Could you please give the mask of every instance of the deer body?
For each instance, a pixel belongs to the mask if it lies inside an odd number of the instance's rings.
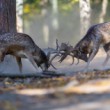
[[[109,49],[110,43],[110,22],[106,23],[104,23],[98,24],[93,26],[89,29],[84,37],[85,38],[83,38],[77,43],[72,52],[75,54],[75,52],[79,54],[83,54],[82,53],[86,55],[90,55],[88,56],[87,67],[88,69],[88,66],[92,60],[95,56],[98,51],[100,46],[103,45],[104,49],[105,50],[107,54],[106,61],[103,63],[105,64],[107,63],[107,59],[108,61],[110,54],[109,56],[109,52],[110,48]]]
[[[0,60],[3,61],[4,57],[9,54],[15,56],[20,69],[21,71],[22,69],[22,65],[21,58],[28,58],[29,60],[36,69],[39,67],[41,67],[43,71],[46,71],[48,68],[48,59],[44,52],[35,44],[31,37],[26,34],[20,33],[7,33],[0,36]]]

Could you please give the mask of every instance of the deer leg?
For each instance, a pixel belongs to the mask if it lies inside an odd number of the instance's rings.
[[[2,53],[4,52],[0,52],[0,62],[3,62],[5,56],[6,55]]]
[[[25,52],[25,55],[29,60],[36,69],[38,69],[38,67],[32,55],[33,54],[31,54],[27,52]]]
[[[107,63],[110,57],[110,54],[108,50],[106,58],[104,61],[102,65],[105,66]]]
[[[104,49],[107,54],[107,55],[102,65],[105,66],[107,63],[110,57],[110,50],[109,52],[110,43],[106,44],[105,44],[103,48],[104,48]]]
[[[85,68],[87,71],[90,63],[93,59],[97,53],[99,49],[99,46],[100,42],[99,41],[95,43],[94,42],[94,46],[92,51],[88,59],[87,64]]]
[[[19,67],[20,72],[22,73],[22,62],[20,57],[16,57],[16,60]]]

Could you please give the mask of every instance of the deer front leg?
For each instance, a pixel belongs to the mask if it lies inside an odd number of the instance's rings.
[[[25,55],[29,60],[36,69],[38,69],[38,67],[32,55],[33,54],[28,53],[30,52],[25,52]]]
[[[5,55],[6,54],[2,54],[4,53],[0,51],[0,62],[3,62]]]
[[[107,55],[102,65],[105,66],[107,63],[110,57],[110,50],[109,52],[108,50]]]
[[[109,43],[105,45],[104,44],[104,49],[107,54],[107,55],[102,65],[105,66],[107,63],[110,57],[110,50],[109,52],[110,43]]]
[[[20,57],[16,57],[16,60],[19,67],[20,72],[22,73],[22,62]]]
[[[100,41],[97,42],[96,43],[95,41],[94,46],[90,55],[88,59],[86,67],[85,68],[87,72],[88,70],[88,66],[89,68],[90,63],[93,59],[97,53],[99,49],[100,43]]]

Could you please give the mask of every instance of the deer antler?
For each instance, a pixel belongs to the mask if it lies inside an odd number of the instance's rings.
[[[54,61],[52,60],[54,59],[58,56],[60,56],[60,58],[62,54],[62,57],[61,60],[58,60],[62,62],[66,57],[67,55],[64,57],[63,58],[63,53],[67,50],[68,46],[69,45],[65,43],[61,43],[61,45],[59,47],[58,40],[57,38],[56,41],[56,47],[57,53],[51,58],[50,62]]]
[[[51,60],[49,61],[51,54],[57,53],[55,52],[57,51],[51,52],[49,51],[47,54],[48,63],[49,67],[50,65],[55,69],[57,68],[53,65]]]
[[[62,50],[61,47],[63,47],[63,45],[62,46],[59,46],[59,44],[58,44],[58,39],[56,39],[56,50],[54,50],[54,52],[51,51],[51,52],[50,51],[48,52],[47,56],[49,62],[47,63],[52,66],[53,68],[56,69],[56,67],[53,66],[52,62],[54,58],[56,58],[57,56],[60,56],[60,54],[62,54],[60,51]],[[50,56],[51,54],[55,54],[52,58],[50,59]],[[51,60],[49,61],[49,59]],[[50,49],[50,48],[49,48]],[[56,53],[56,54],[55,54]]]
[[[63,53],[61,56],[61,59],[59,60],[60,64],[68,55],[67,53]]]
[[[56,50],[60,49],[59,48],[58,39],[56,39]]]
[[[52,63],[52,61],[58,56],[60,56],[61,57],[59,61],[61,63],[69,54],[72,58],[72,61],[73,59],[71,66],[74,62],[74,56],[75,58],[74,54],[73,50],[74,50],[73,46],[69,45],[69,41],[68,43],[61,43],[61,44],[59,47],[58,40],[57,38],[56,40],[56,49],[57,51],[55,55],[51,58],[50,63],[51,65]],[[79,63],[79,59],[78,58],[78,62],[77,65]]]
[[[74,64],[74,56],[75,58],[74,52],[75,50],[73,48],[72,53],[68,54],[72,57],[73,61],[71,65]],[[76,58],[78,61],[76,64],[76,65],[79,64],[79,58],[76,57]]]

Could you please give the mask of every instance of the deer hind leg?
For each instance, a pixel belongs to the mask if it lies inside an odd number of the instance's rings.
[[[22,62],[20,57],[16,57],[16,60],[19,67],[20,72],[22,73]]]

